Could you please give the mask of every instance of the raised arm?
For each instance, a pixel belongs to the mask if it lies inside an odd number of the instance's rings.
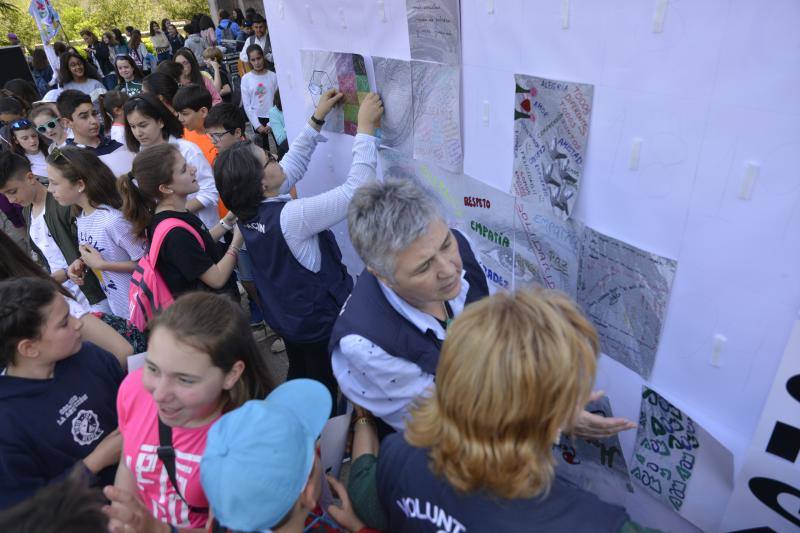
[[[281,229],[291,249],[300,246],[300,241],[312,238],[319,232],[329,228],[345,218],[349,202],[357,188],[375,178],[377,161],[377,140],[374,134],[379,125],[383,110],[382,103],[378,94],[370,93],[361,104],[358,117],[358,131],[353,148],[353,158],[348,178],[343,184],[316,196],[294,200],[288,203],[281,214]]]
[[[292,144],[280,163],[286,178],[280,189],[280,194],[286,194],[305,174],[312,155],[318,143],[326,139],[319,134],[321,126],[312,120],[324,121],[328,114],[344,95],[333,88],[321,95],[320,100],[313,114],[313,119],[309,119],[308,124]]]

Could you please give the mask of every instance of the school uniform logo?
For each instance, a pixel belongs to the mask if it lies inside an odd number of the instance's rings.
[[[97,416],[92,410],[80,410],[72,422],[72,434],[75,441],[82,446],[88,445],[97,440],[103,433]]]

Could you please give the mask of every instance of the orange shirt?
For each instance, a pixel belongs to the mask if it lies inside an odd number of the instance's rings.
[[[212,167],[217,156],[218,152],[209,135],[184,128],[183,138],[188,141],[195,143],[200,148],[208,162]],[[228,209],[223,205],[221,198],[218,202],[218,210],[220,217],[224,217],[228,213]]]

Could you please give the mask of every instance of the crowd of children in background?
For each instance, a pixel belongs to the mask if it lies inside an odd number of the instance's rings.
[[[315,196],[298,197],[295,187],[308,170],[327,115],[343,97],[335,88],[323,94],[307,123],[289,146],[266,23],[262,15],[220,12],[218,26],[205,14],[187,24],[185,40],[169,20],[150,24],[153,53],[143,46],[139,29],[83,34],[88,57],[62,46],[59,70],[49,74],[37,51],[32,59],[37,86],[14,80],[0,94],[0,204],[4,220],[0,251],[0,531],[121,531],[143,533],[186,531],[439,531],[494,530],[644,531],[623,510],[564,482],[554,474],[551,448],[563,430],[597,439],[635,426],[624,419],[604,419],[581,410],[591,396],[598,346],[595,332],[571,301],[550,292],[493,295],[468,239],[449,227],[434,192],[407,180],[376,180],[377,136],[384,105],[376,93],[361,101],[350,169],[342,184]],[[347,487],[322,470],[318,439],[328,418],[342,411],[345,398],[353,407]],[[288,381],[279,385],[259,351],[251,326],[262,322],[279,337],[272,351],[287,353]],[[354,286],[331,228],[344,220],[365,269]],[[231,43],[247,66],[238,89],[223,67],[223,49]],[[143,366],[128,371],[129,356],[145,353]],[[338,500],[322,509],[325,484]],[[250,305],[249,320],[239,300],[245,293]]]

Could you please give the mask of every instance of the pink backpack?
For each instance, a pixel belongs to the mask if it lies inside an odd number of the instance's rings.
[[[196,239],[201,247],[205,250],[204,242],[198,232],[187,223],[177,218],[170,218],[158,224],[155,231],[148,251],[139,261],[133,273],[129,293],[129,322],[141,331],[145,331],[147,324],[156,314],[170,306],[173,302],[173,297],[166,283],[156,267],[159,252],[164,239],[172,228],[182,228],[190,232]]]

